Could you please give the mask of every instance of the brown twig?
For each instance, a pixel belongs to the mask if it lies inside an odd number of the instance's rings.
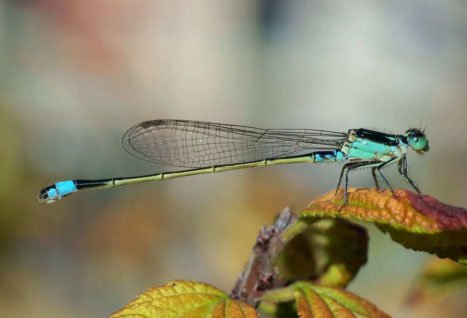
[[[284,286],[285,282],[278,280],[278,272],[273,263],[277,256],[283,250],[285,243],[281,235],[297,221],[297,216],[291,212],[288,206],[280,213],[272,226],[262,227],[260,230],[248,262],[243,271],[238,278],[230,294],[231,298],[242,300],[252,305],[256,305],[260,297],[268,290]]]

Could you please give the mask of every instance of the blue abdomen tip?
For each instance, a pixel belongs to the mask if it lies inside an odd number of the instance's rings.
[[[75,185],[74,181],[70,180],[66,181],[57,182],[55,185],[56,189],[59,196],[64,196],[74,192],[77,191],[76,185]]]

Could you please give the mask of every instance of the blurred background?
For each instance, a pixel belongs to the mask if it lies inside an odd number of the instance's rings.
[[[111,313],[145,290],[175,278],[208,282],[228,292],[248,257],[260,226],[272,223],[274,216],[287,205],[297,212],[312,199],[335,188],[340,165],[290,165],[206,175],[78,194],[51,205],[40,205],[35,198],[41,188],[60,180],[128,176],[170,170],[133,158],[120,148],[121,135],[131,126],[144,120],[170,118],[212,121],[272,128],[312,128],[341,131],[362,127],[400,134],[410,127],[426,127],[431,149],[426,155],[409,154],[410,174],[424,192],[452,205],[467,207],[467,175],[465,167],[467,124],[467,5],[466,1],[396,0],[381,2],[358,1],[254,0],[223,1],[99,0],[0,0],[0,258],[0,317],[102,317]],[[430,257],[424,253],[406,250],[370,226],[369,262],[349,288],[395,317],[461,317],[466,310],[465,297],[453,296],[445,302],[408,310],[403,303],[421,265]],[[352,174],[351,186],[373,187],[369,171]],[[385,172],[395,187],[408,188],[393,166]]]

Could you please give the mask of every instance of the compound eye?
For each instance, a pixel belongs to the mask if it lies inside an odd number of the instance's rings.
[[[428,141],[424,134],[420,132],[414,132],[414,134],[410,136],[409,137],[409,144],[411,148],[418,152],[423,152],[428,151],[429,147],[428,146]]]
[[[415,151],[419,153],[423,153],[428,151],[429,149],[429,144],[427,139],[423,132],[419,129],[415,128],[411,128],[406,131],[404,135],[406,138],[407,144]]]

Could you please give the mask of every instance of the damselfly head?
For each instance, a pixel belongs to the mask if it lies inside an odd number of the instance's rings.
[[[424,132],[419,129],[415,128],[410,128],[412,129],[407,130],[404,135],[407,139],[407,142],[410,147],[415,151],[421,154],[425,152],[429,151],[429,143],[424,133]]]

